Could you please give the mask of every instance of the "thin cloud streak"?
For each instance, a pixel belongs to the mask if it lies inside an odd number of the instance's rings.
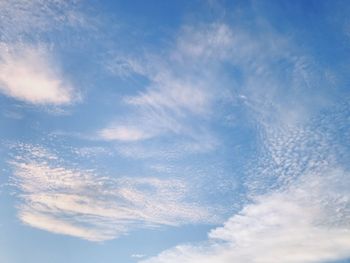
[[[135,141],[142,140],[146,139],[150,137],[148,134],[143,131],[136,128],[123,126],[115,126],[117,127],[113,127],[102,129],[99,133],[100,138],[101,138],[108,141],[108,140],[113,141],[113,140],[122,141]]]

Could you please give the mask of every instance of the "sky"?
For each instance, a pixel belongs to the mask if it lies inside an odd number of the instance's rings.
[[[350,87],[350,2],[345,0],[280,0],[276,1],[232,0],[150,1],[132,0],[0,0],[0,262],[7,263],[101,263],[345,263],[350,262]]]

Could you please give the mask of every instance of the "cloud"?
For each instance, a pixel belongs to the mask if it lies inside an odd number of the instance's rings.
[[[131,77],[135,75],[140,75],[147,80],[145,89],[132,96],[125,96],[123,101],[128,109],[122,120],[112,122],[97,132],[102,139],[129,142],[133,142],[133,146],[118,147],[120,153],[126,156],[131,152],[138,152],[134,156],[157,155],[157,149],[148,149],[146,140],[152,140],[173,138],[169,147],[177,152],[178,145],[188,144],[181,149],[190,149],[187,153],[211,151],[218,144],[218,140],[210,128],[210,121],[217,116],[214,109],[216,104],[220,101],[225,100],[226,87],[222,85],[220,73],[210,59],[214,59],[218,50],[224,50],[230,45],[232,33],[227,25],[219,24],[208,28],[202,27],[196,34],[195,40],[192,39],[192,29],[186,28],[182,30],[175,40],[175,44],[165,49],[161,56],[150,51],[146,54],[128,57],[124,54],[119,56],[106,63],[107,70],[123,78]],[[209,52],[207,61],[203,61],[204,54],[195,54],[191,51],[195,45],[204,52]],[[160,148],[158,152],[164,152]]]
[[[18,152],[10,163],[13,168],[12,182],[19,190],[18,195],[21,201],[18,207],[18,217],[25,224],[54,233],[69,235],[93,241],[101,241],[115,238],[130,231],[135,228],[144,227],[152,228],[163,226],[177,226],[190,223],[213,222],[217,220],[211,213],[209,208],[205,208],[193,202],[187,201],[189,196],[188,187],[184,181],[174,179],[140,178],[141,177],[129,178],[125,177],[119,178],[102,177],[89,170],[81,170],[65,167],[62,160],[55,154],[51,153],[44,147],[25,144],[19,144],[15,148]]]
[[[238,112],[247,111],[262,123],[281,123],[293,125],[294,123],[303,122],[319,109],[328,105],[332,98],[324,95],[326,91],[330,73],[324,70],[298,46],[294,45],[290,39],[277,33],[266,23],[254,23],[249,30],[244,30],[240,27],[222,22],[200,24],[183,26],[171,45],[163,50],[161,54],[150,51],[145,54],[138,54],[128,57],[124,54],[107,63],[108,70],[124,78],[139,75],[147,80],[144,90],[134,95],[123,98],[128,110],[117,127],[125,127],[138,132],[133,141],[141,142],[145,139],[165,137],[175,135],[178,139],[200,137],[211,132],[211,137],[217,137],[208,127],[215,121],[225,116],[219,110],[234,105],[241,108]],[[106,136],[107,140],[114,136]],[[106,127],[112,127],[113,122]],[[237,120],[243,116],[236,116]]]
[[[103,155],[108,156],[112,155],[112,153],[108,148],[97,146],[85,146],[87,147],[73,148],[72,152],[77,156],[86,158],[90,158],[99,156]]]
[[[164,74],[160,76],[157,76],[154,80],[154,86],[146,92],[134,97],[127,98],[126,101],[128,104],[146,108],[151,108],[155,110],[169,110],[175,114],[181,114],[182,110],[187,112],[196,114],[205,113],[209,105],[209,100],[208,95],[205,90],[201,90],[201,86],[205,83],[198,82],[194,83],[182,81],[171,75]],[[187,114],[184,111],[183,114]]]
[[[44,32],[48,32],[65,27],[71,27],[69,28],[86,26],[86,18],[78,9],[77,1],[45,0],[32,0],[28,1],[14,0],[0,1],[0,29],[1,35],[0,37],[1,41],[9,42],[18,41],[19,39],[23,39],[23,36],[33,38],[37,37]]]
[[[201,61],[210,59],[211,60],[228,60],[226,59],[232,55],[230,53],[234,47],[235,39],[235,35],[231,28],[225,23],[213,23],[197,26],[185,26],[182,30],[181,35],[177,41],[177,50],[174,51],[173,56],[179,59],[185,59],[189,57],[202,60]]]
[[[239,103],[240,106],[254,114],[253,119],[259,118],[259,122],[268,122],[274,120],[277,125],[282,124],[292,125],[296,123],[305,121],[316,112],[322,108],[328,107],[334,98],[329,93],[329,86],[333,86],[332,79],[336,79],[335,73],[326,68],[321,67],[308,51],[294,44],[293,39],[277,33],[265,20],[263,24],[257,19],[248,27],[242,26],[239,22],[235,24],[222,23],[217,22],[191,25],[184,26],[176,41],[176,46],[173,50],[171,56],[174,64],[178,63],[187,69],[187,73],[203,78],[209,84],[206,89],[203,89],[213,102],[219,98],[219,102]],[[212,75],[209,79],[200,74]],[[215,103],[206,104],[215,107]],[[206,70],[210,68],[210,73]]]
[[[117,127],[106,128],[100,131],[99,134],[102,139],[107,140],[132,141],[142,140],[150,137],[145,131],[137,129],[137,128],[121,126]]]
[[[248,176],[244,178],[247,194],[245,202],[240,212],[234,214],[220,227],[216,228],[209,232],[207,241],[201,243],[180,245],[162,252],[157,256],[139,261],[143,263],[171,263],[175,262],[228,263],[236,262],[259,263],[273,263],[277,262],[298,263],[310,263],[331,262],[350,258],[350,192],[349,188],[350,178],[347,164],[348,156],[348,150],[343,148],[348,132],[348,102],[343,105],[338,105],[303,124],[287,125],[283,123],[267,125],[266,119],[258,119],[260,127],[259,145],[257,156],[249,165]]]
[[[291,182],[297,178],[301,177],[310,172],[321,171],[327,167],[336,165],[336,157],[339,152],[338,143],[332,142],[331,133],[324,131],[329,129],[327,122],[325,125],[316,120],[315,123],[308,123],[308,125],[302,125],[286,126],[280,125],[276,127],[272,124],[268,126],[263,125],[258,133],[261,133],[258,147],[258,156],[252,159],[247,172],[247,176],[245,184],[252,194],[263,193],[273,188],[275,189]],[[331,114],[335,116],[338,114]]]
[[[32,104],[41,105],[63,105],[71,103],[78,98],[72,86],[64,77],[50,55],[48,49],[43,46],[30,46],[18,44],[10,46],[2,43],[0,47],[0,92],[9,97]]]
[[[184,245],[163,252],[155,257],[140,262],[144,263],[201,262],[208,263],[226,262],[269,263],[281,262],[294,263],[309,263],[335,261],[350,257],[350,231],[348,223],[350,212],[348,208],[350,203],[350,191],[343,186],[349,184],[349,174],[341,170],[327,170],[323,175],[318,174],[308,175],[295,183],[285,190],[273,192],[256,198],[253,203],[245,206],[240,213],[233,216],[221,227],[215,229],[210,232],[208,242],[204,244]],[[333,221],[336,217],[339,221]]]
[[[189,154],[195,154],[206,153],[211,151],[217,148],[220,143],[216,138],[207,134],[198,134],[197,137],[184,139],[176,138],[176,144],[174,143],[175,139],[167,141],[162,141],[158,143],[151,140],[149,141],[145,141],[141,144],[136,144],[118,145],[115,150],[121,155],[125,157],[139,159],[152,159],[152,158],[164,160],[178,159],[183,157],[184,153]]]
[[[141,141],[146,139],[162,137],[166,136],[170,134],[181,136],[190,137],[201,132],[193,120],[206,119],[210,113],[211,97],[205,89],[205,80],[184,80],[163,72],[161,76],[150,77],[152,83],[146,91],[134,96],[128,96],[124,98],[124,101],[131,110],[123,121],[114,121],[105,128],[98,132],[102,139],[110,140],[131,141]]]
[[[41,105],[49,105],[58,106],[70,104],[78,99],[78,95],[71,83],[63,73],[62,69],[55,59],[52,53],[51,43],[55,38],[59,39],[58,44],[62,44],[67,33],[70,35],[78,34],[72,30],[86,28],[91,25],[87,22],[87,18],[81,11],[81,7],[77,1],[72,1],[50,0],[46,1],[40,0],[24,1],[16,0],[0,1],[0,93],[13,98],[30,104]],[[60,114],[59,109],[48,109],[55,114]]]

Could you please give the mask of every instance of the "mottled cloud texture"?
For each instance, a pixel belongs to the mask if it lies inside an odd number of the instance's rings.
[[[205,207],[201,207],[197,204],[186,201],[186,197],[190,195],[185,182],[176,179],[138,178],[119,177],[115,179],[108,177],[97,176],[94,171],[76,169],[65,167],[57,155],[51,153],[46,149],[40,146],[21,144],[16,147],[18,153],[10,163],[13,167],[14,175],[12,179],[15,185],[20,191],[19,195],[21,200],[18,213],[20,220],[25,224],[52,232],[74,236],[93,241],[101,241],[115,238],[135,228],[143,227],[152,228],[163,226],[177,226],[190,223],[213,222],[217,220]]]

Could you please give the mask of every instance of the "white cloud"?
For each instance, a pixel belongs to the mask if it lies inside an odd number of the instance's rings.
[[[136,141],[146,139],[150,137],[146,132],[137,128],[132,127],[120,126],[115,126],[117,127],[106,128],[100,131],[99,134],[102,139],[107,140],[130,141]]]
[[[43,44],[43,39],[47,39],[48,34],[55,32],[54,37],[64,29],[82,28],[87,26],[86,18],[80,11],[78,1],[47,0],[49,1],[39,0],[24,1],[16,0],[9,0],[0,2],[0,92],[5,95],[31,104],[60,106],[69,104],[76,100],[78,95],[74,90],[72,85],[63,73],[60,67],[54,58],[49,48]],[[60,110],[55,109],[55,114]],[[49,110],[53,112],[53,107]]]
[[[48,50],[43,46],[27,46],[19,44],[10,46],[3,43],[0,48],[0,92],[10,97],[29,103],[34,104],[45,105],[49,104],[54,105],[62,105],[71,103],[77,98],[73,91],[72,86],[64,77],[50,55]]]
[[[206,89],[208,84],[205,80],[184,80],[168,74],[160,74],[162,75],[152,77],[152,83],[146,91],[134,96],[125,97],[124,101],[134,112],[130,112],[124,120],[118,124],[111,124],[98,132],[101,138],[107,140],[132,141],[140,141],[151,138],[156,138],[170,134],[190,137],[196,134],[202,135],[201,132],[193,120],[207,119],[211,112],[210,107],[212,98]]]
[[[19,213],[19,217],[23,223],[27,224],[31,226],[58,234],[62,234],[81,238],[92,241],[99,241],[111,239],[115,237],[116,233],[116,229],[107,229],[104,227],[99,228],[99,226],[94,224],[91,226],[87,225],[86,222],[78,222],[74,224],[71,219],[58,218],[57,215],[53,215],[49,213],[34,212],[31,208],[23,207],[22,208]],[[125,231],[124,229],[119,229],[120,232]]]
[[[327,92],[334,77],[330,71],[321,67],[307,52],[295,44],[291,39],[277,33],[269,27],[268,23],[262,24],[258,21],[254,21],[252,27],[247,30],[242,30],[243,27],[221,23],[201,24],[193,26],[185,26],[177,40],[177,45],[172,52],[171,57],[175,65],[181,65],[186,68],[188,73],[203,78],[201,74],[209,69],[215,81],[206,80],[209,84],[204,90],[211,100],[225,96],[237,101],[242,101],[241,106],[251,111],[260,122],[274,120],[277,125],[281,123],[292,125],[306,120],[321,108],[327,107],[332,99]],[[231,77],[223,74],[227,69],[230,64]],[[226,83],[224,78],[228,78]],[[217,104],[207,104],[212,106]]]
[[[207,241],[201,243],[180,245],[162,252],[157,256],[139,261],[143,263],[173,263],[177,262],[200,263],[233,263],[237,262],[258,263],[312,263],[331,262],[350,258],[350,192],[349,188],[350,178],[348,170],[340,168],[339,162],[342,155],[349,155],[342,150],[343,139],[348,129],[334,131],[332,127],[342,127],[347,121],[347,111],[343,107],[335,108],[326,115],[321,115],[306,124],[300,125],[286,125],[282,123],[269,122],[264,118],[258,118],[260,136],[257,160],[253,158],[251,166],[255,167],[246,172],[251,174],[244,178],[250,203],[244,206],[240,212],[232,216],[223,226],[210,231]]]
[[[190,113],[198,114],[207,112],[209,102],[210,100],[207,93],[203,88],[204,83],[197,80],[197,83],[180,80],[173,76],[166,74],[158,76],[153,80],[155,85],[146,92],[134,97],[128,98],[126,99],[127,103],[137,106],[148,107],[157,110],[171,110],[175,114],[181,114],[181,110],[187,111]],[[187,114],[184,111],[183,114]]]
[[[101,241],[115,238],[135,228],[142,227],[177,226],[190,223],[213,222],[218,219],[210,213],[210,208],[202,207],[195,203],[186,200],[189,195],[188,188],[185,182],[174,179],[140,178],[112,178],[97,176],[91,171],[67,168],[62,165],[62,160],[42,147],[24,144],[20,144],[16,147],[19,152],[11,162],[14,171],[12,179],[14,184],[20,191],[19,195],[21,202],[18,207],[18,217],[25,224],[51,232],[74,236],[93,241]]]
[[[130,58],[120,57],[116,59],[117,68],[113,71],[113,63],[107,63],[109,70],[124,77],[130,74],[136,73],[146,78],[149,82],[144,91],[136,95],[126,97],[124,101],[131,107],[131,113],[126,118],[126,125],[130,125],[141,134],[147,133],[148,136],[137,136],[139,141],[148,138],[156,138],[172,134],[190,138],[200,134],[206,129],[205,125],[216,118],[220,118],[220,112],[216,111],[225,104],[239,101],[244,110],[249,112],[262,123],[273,120],[277,123],[284,123],[292,125],[308,118],[314,110],[323,107],[329,99],[323,95],[324,88],[328,82],[323,71],[298,47],[294,46],[290,40],[272,31],[267,24],[263,25],[257,22],[256,29],[264,34],[253,34],[253,32],[223,23],[198,24],[194,26],[184,26],[175,39],[175,44],[158,55],[154,53],[134,56]],[[119,65],[126,65],[121,74]],[[309,85],[318,85],[320,89],[315,89]],[[228,73],[226,65],[231,65]],[[128,68],[130,72],[126,74]],[[205,132],[209,133],[208,128]]]
[[[216,67],[209,58],[214,58],[219,50],[225,50],[231,43],[232,33],[226,24],[217,24],[208,28],[204,27],[197,31],[195,39],[193,39],[193,29],[187,28],[183,30],[176,40],[176,44],[160,55],[152,53],[139,55],[135,58],[120,56],[106,64],[108,70],[124,78],[133,74],[139,74],[146,78],[149,82],[143,91],[135,95],[125,97],[124,101],[130,109],[129,113],[120,124],[115,126],[110,124],[98,132],[105,140],[136,141],[141,142],[146,139],[173,136],[175,145],[186,140],[191,144],[203,145],[199,152],[211,150],[204,141],[198,141],[201,139],[215,136],[206,126],[211,118],[216,116],[214,107],[218,101],[225,100],[226,87],[222,85],[221,76],[218,72]],[[203,61],[204,52],[209,52],[207,61]],[[194,45],[200,49],[193,54]]]
[[[340,170],[330,170],[321,175],[317,174],[306,176],[285,190],[275,192],[256,198],[254,203],[245,206],[241,212],[231,217],[224,225],[210,232],[208,242],[204,244],[184,245],[163,252],[155,257],[140,262],[146,263],[171,263],[175,262],[228,263],[236,262],[259,263],[311,263],[333,261],[350,257],[350,231],[348,223],[350,216],[349,206],[350,202],[350,191],[343,185],[349,185],[349,174]],[[332,220],[338,217],[339,221]]]
[[[307,125],[267,125],[266,119],[262,119],[259,146],[257,159],[253,159],[251,164],[254,168],[247,172],[253,174],[244,179],[250,203],[244,206],[240,212],[232,216],[223,226],[210,231],[207,242],[181,245],[165,251],[154,257],[139,262],[145,263],[173,263],[177,262],[200,263],[233,263],[237,262],[258,263],[312,263],[331,262],[350,258],[350,192],[349,188],[350,182],[349,171],[339,165],[340,158],[344,153],[341,145],[348,128],[341,132],[337,129],[335,133],[332,127],[343,127],[342,123],[347,122],[347,106],[332,109],[327,115],[320,115]]]

